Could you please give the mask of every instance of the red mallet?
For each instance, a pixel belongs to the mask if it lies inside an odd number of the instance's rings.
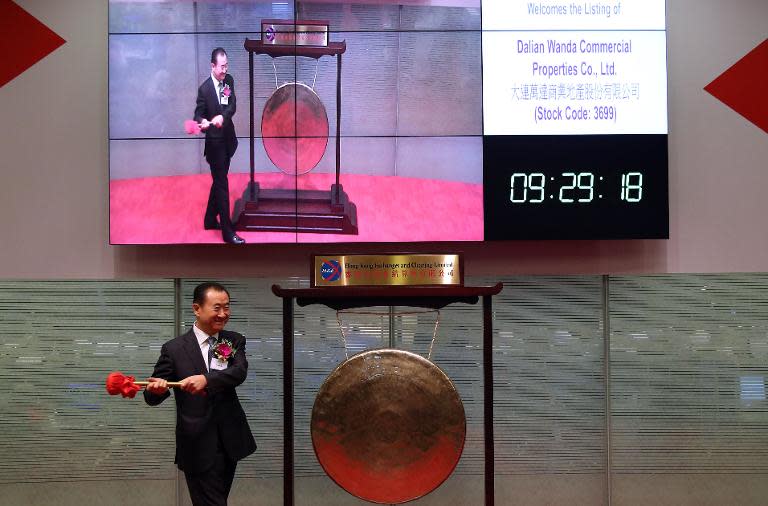
[[[200,134],[202,130],[200,124],[193,120],[186,120],[184,123],[184,128],[187,134],[194,135]]]
[[[112,372],[107,376],[106,383],[106,390],[111,395],[116,395],[120,394],[124,397],[134,398],[137,392],[144,386],[148,385],[149,381],[135,381],[134,376],[126,376],[120,372]],[[180,387],[182,383],[178,382],[168,382],[168,387]]]

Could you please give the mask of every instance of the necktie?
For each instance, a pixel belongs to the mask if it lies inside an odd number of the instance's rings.
[[[222,80],[218,85],[218,98],[220,103],[221,103],[221,99],[223,95],[223,90],[224,84]]]
[[[209,336],[208,341],[209,345],[208,354],[208,371],[210,371],[212,361],[214,353],[214,348],[217,341],[216,337],[212,336]]]

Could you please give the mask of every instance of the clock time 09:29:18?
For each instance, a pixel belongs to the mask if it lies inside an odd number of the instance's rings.
[[[639,172],[628,172],[620,174],[620,185],[606,184],[605,177],[597,176],[592,172],[563,172],[556,176],[550,176],[539,172],[523,173],[512,173],[510,180],[510,202],[514,204],[536,204],[548,201],[566,204],[585,204],[606,199],[614,200],[617,196],[621,202],[636,203],[641,201],[643,197],[643,174]]]

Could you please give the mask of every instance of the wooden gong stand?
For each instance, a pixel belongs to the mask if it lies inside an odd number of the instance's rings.
[[[242,197],[235,202],[233,222],[236,230],[247,231],[277,231],[281,232],[358,234],[356,207],[350,200],[339,181],[340,177],[341,77],[342,55],[346,50],[346,42],[330,42],[326,47],[264,44],[260,39],[246,39],[244,45],[249,54],[250,138],[250,180]],[[254,88],[253,63],[254,54],[264,54],[274,58],[290,56],[295,57],[300,56],[318,59],[324,56],[337,56],[336,111],[336,151],[335,182],[328,191],[292,189],[262,189],[255,180],[255,162],[254,139],[255,133],[253,92]]]
[[[455,286],[414,286],[336,287],[298,288],[283,288],[278,285],[272,285],[272,292],[283,300],[283,347],[284,429],[284,506],[294,506],[294,327],[293,323],[294,301],[301,307],[317,304],[324,305],[335,310],[380,306],[403,306],[438,309],[454,303],[476,304],[482,296],[483,320],[483,385],[484,425],[484,484],[485,506],[494,506],[494,448],[493,425],[492,300],[492,296],[501,292],[502,283],[490,286],[471,287]]]

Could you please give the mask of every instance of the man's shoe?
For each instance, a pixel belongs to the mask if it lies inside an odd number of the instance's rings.
[[[218,221],[215,221],[211,222],[205,221],[204,224],[204,229],[207,230],[220,230],[221,226]]]
[[[242,238],[235,234],[233,234],[230,238],[226,238],[223,240],[227,243],[240,245],[241,244],[245,244],[246,241]]]

